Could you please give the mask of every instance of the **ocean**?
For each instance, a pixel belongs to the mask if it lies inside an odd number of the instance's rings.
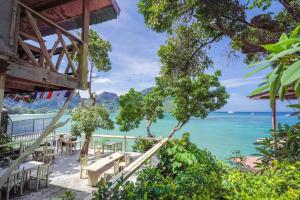
[[[270,133],[270,129],[272,125],[270,112],[238,112],[230,114],[223,112],[210,113],[206,119],[201,119],[193,118],[179,131],[175,135],[176,138],[181,137],[182,133],[189,132],[190,134],[191,141],[201,148],[206,148],[214,154],[219,159],[223,160],[228,158],[232,155],[232,151],[240,150],[243,155],[252,155],[257,153],[254,143],[257,138],[267,137]],[[176,124],[176,120],[169,113],[165,113],[164,119],[157,121],[157,123],[153,125],[152,130],[155,135],[165,137]],[[101,134],[127,135],[136,136],[146,136],[146,123],[142,122],[139,128],[124,133],[119,131],[117,125],[114,130],[97,130],[96,133]],[[277,112],[277,122],[279,123],[292,125],[298,121],[297,117],[289,117],[287,112]],[[13,121],[14,120],[28,119],[54,116],[54,114],[40,115],[18,115],[12,116]],[[59,133],[65,133],[70,131],[70,122],[55,132]],[[111,115],[112,119],[116,119],[117,113],[112,113]],[[64,115],[61,120],[62,121],[66,120],[70,116]]]

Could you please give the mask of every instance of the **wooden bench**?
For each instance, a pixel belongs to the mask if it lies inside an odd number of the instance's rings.
[[[96,186],[97,183],[101,174],[106,170],[113,165],[114,162],[123,158],[124,156],[124,154],[117,152],[103,158],[88,166],[86,169],[88,173],[88,184],[91,186]]]

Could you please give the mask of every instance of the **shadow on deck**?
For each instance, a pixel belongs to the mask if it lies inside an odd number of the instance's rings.
[[[83,179],[80,179],[80,164],[78,161],[80,151],[78,151],[70,155],[69,154],[65,155],[60,153],[55,155],[54,162],[51,164],[50,169],[49,185],[47,189],[43,184],[37,192],[33,190],[30,191],[25,189],[25,193],[21,196],[16,196],[12,195],[12,199],[31,200],[54,199],[58,199],[66,191],[73,191],[76,200],[82,200],[91,195],[93,191],[97,191],[97,188],[89,186],[87,177],[84,170],[84,175]],[[129,154],[135,159],[139,157],[141,153],[133,153],[133,152]],[[89,154],[89,164],[94,162],[93,158],[93,154]],[[90,152],[94,152],[91,149]]]

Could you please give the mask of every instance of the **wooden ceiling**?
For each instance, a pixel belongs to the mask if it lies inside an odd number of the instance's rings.
[[[21,0],[21,2],[34,10],[38,12],[45,17],[63,27],[64,29],[69,30],[77,29],[82,27],[81,21],[82,15],[82,0]],[[89,25],[101,23],[109,20],[117,18],[120,12],[118,5],[115,0],[89,0],[89,7],[91,19]],[[51,28],[46,26],[43,24],[39,24],[39,28],[40,28],[43,35],[44,36],[50,35],[54,33],[54,30],[51,30]],[[22,29],[30,34],[31,30],[26,31],[27,27],[27,23],[26,19],[22,19],[21,24]]]

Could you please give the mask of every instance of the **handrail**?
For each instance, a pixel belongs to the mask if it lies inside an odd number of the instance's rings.
[[[23,140],[11,142],[4,144],[0,145],[0,148],[12,146],[18,144],[29,142],[32,142],[36,140],[37,138],[33,139],[25,140]],[[57,134],[46,137],[45,139],[49,139],[55,137],[57,137],[61,135],[67,135],[69,134],[61,133],[59,134]]]
[[[139,169],[141,165],[142,165],[148,160],[162,147],[166,144],[169,139],[170,138],[165,138],[163,139],[142,155],[136,160],[130,164],[114,177],[109,181],[111,183],[110,190],[111,190],[117,186],[118,184],[118,179],[119,181],[122,177],[124,182],[125,181],[135,172]]]
[[[60,31],[64,34],[70,37],[71,37],[79,42],[84,43],[84,41],[83,41],[79,38],[74,35],[63,28],[50,20],[46,18],[40,14],[24,4],[19,1],[18,0],[18,4],[29,11],[42,21],[47,24],[52,26],[56,29]]]

